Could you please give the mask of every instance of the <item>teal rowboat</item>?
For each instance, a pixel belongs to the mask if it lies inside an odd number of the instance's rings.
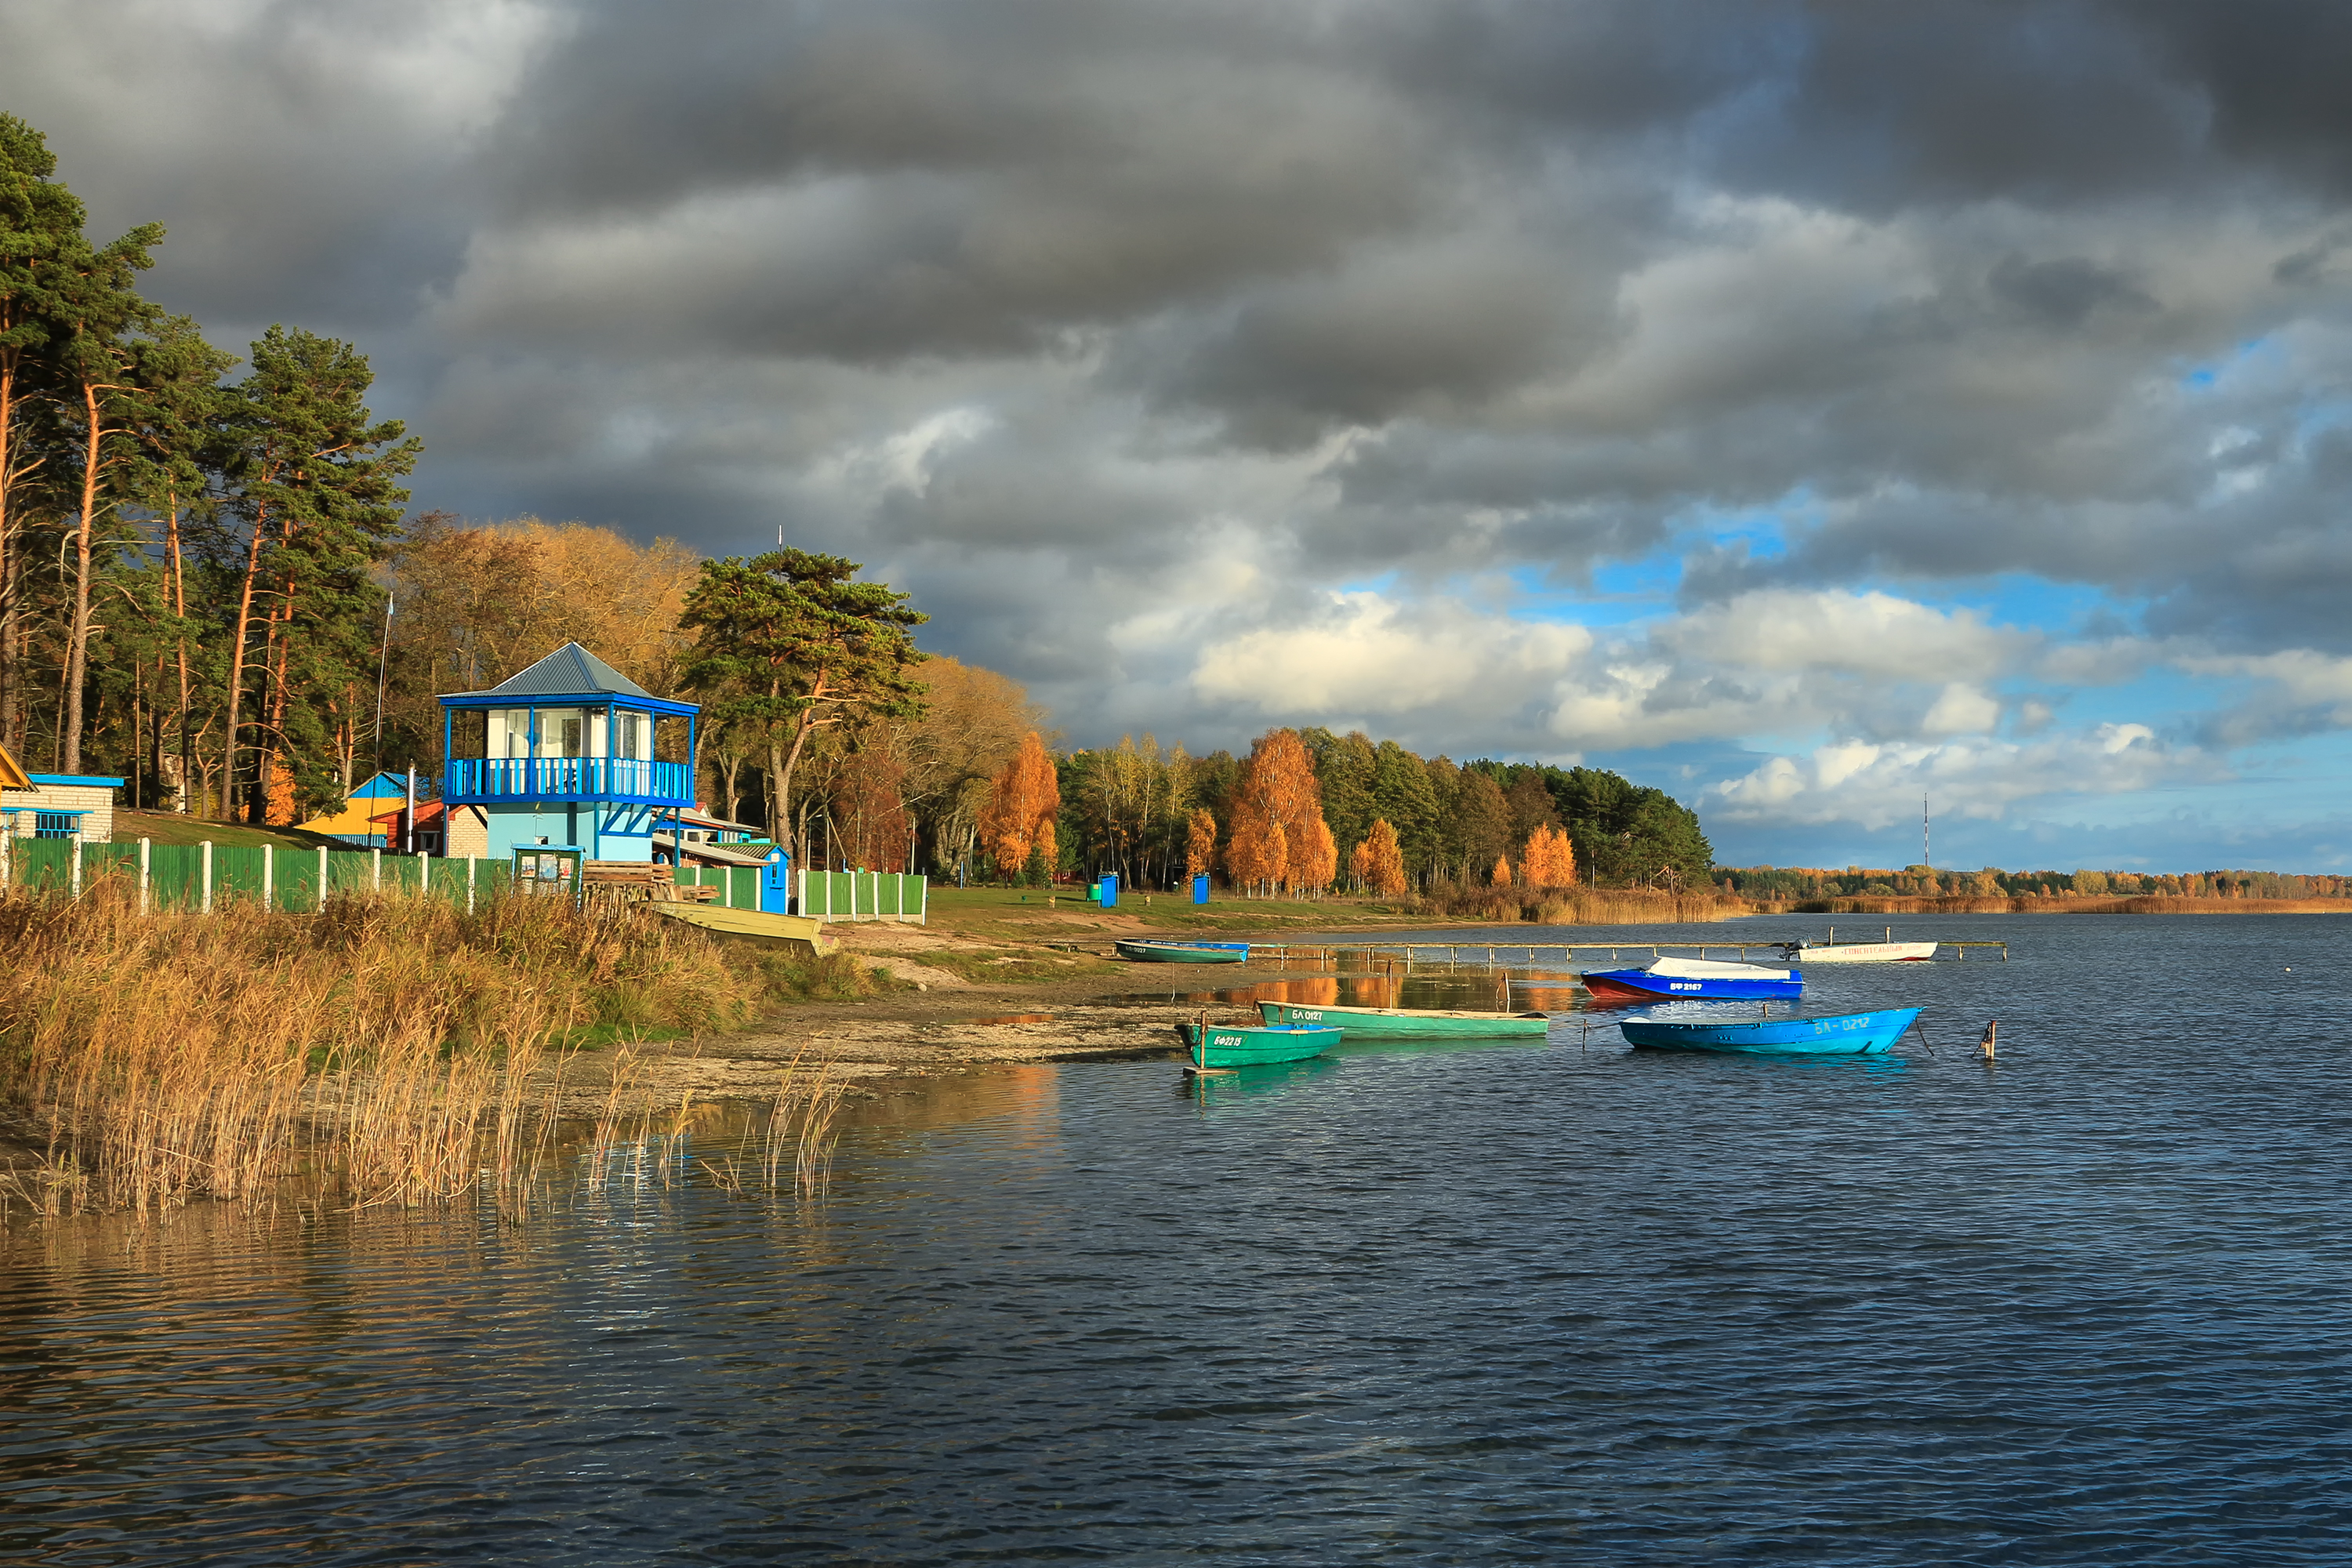
[[[1341,1041],[1340,1030],[1331,1027],[1247,1026],[1212,1026],[1181,1023],[1174,1027],[1191,1055],[1187,1069],[1197,1071],[1299,1060],[1315,1057]]]
[[[1542,1039],[1551,1020],[1542,1012],[1512,1014],[1456,1010],[1411,1010],[1259,1001],[1258,1005],[1265,1024],[1337,1026],[1348,1041],[1377,1039],[1518,1037]]]
[[[1639,1047],[1778,1055],[1878,1054],[1887,1052],[1917,1018],[1922,1009],[1907,1007],[1832,1016],[1737,1021],[1626,1019],[1617,1026],[1628,1043]]]
[[[1114,947],[1118,957],[1139,962],[1202,964],[1223,964],[1244,963],[1249,955],[1249,943],[1165,941],[1133,939],[1115,941]]]

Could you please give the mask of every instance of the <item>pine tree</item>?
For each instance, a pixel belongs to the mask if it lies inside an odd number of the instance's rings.
[[[411,469],[423,446],[396,421],[373,422],[364,400],[373,382],[370,363],[349,343],[276,324],[252,345],[251,372],[231,393],[223,413],[227,445],[228,515],[244,527],[240,582],[226,672],[221,806],[229,815],[242,752],[252,754],[250,812],[257,826],[267,816],[268,780],[291,742],[299,769],[319,767],[317,711],[297,695],[331,689],[371,660],[367,637],[383,601],[368,573],[388,554],[408,492],[396,482]],[[250,674],[261,679],[258,721],[249,740],[243,710]]]
[[[926,657],[911,643],[910,629],[929,617],[907,606],[908,596],[882,584],[854,581],[862,565],[845,559],[787,548],[750,558],[706,562],[678,624],[698,633],[684,676],[690,687],[725,694],[710,707],[715,721],[758,730],[767,742],[771,838],[793,843],[799,862],[806,862],[805,835],[793,835],[793,779],[811,741],[820,731],[868,716],[912,718],[922,712],[922,688],[909,671]]]
[[[41,133],[14,115],[0,112],[0,742],[21,752],[25,740],[22,655],[28,559],[26,490],[43,460],[40,426],[54,405],[50,353],[69,260],[80,246],[86,209],[66,186],[50,179],[58,163]]]

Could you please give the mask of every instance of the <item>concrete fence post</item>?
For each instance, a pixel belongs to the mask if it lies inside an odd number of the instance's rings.
[[[145,837],[138,840],[139,893],[138,907],[142,914],[148,912],[150,905],[152,840]]]
[[[214,904],[214,847],[212,841],[204,841],[201,845],[201,882],[200,907],[201,912],[211,913]]]
[[[382,848],[372,848],[371,892],[380,892],[382,884]]]
[[[430,890],[430,874],[431,856],[418,855],[417,859],[419,867],[419,896],[428,894]]]
[[[318,848],[318,868],[315,903],[318,910],[322,912],[328,894],[328,883],[330,872],[329,853],[328,847],[322,845]]]
[[[476,874],[478,863],[478,858],[468,856],[467,859],[467,910],[469,914],[475,913],[476,900]]]
[[[264,911],[274,910],[274,845],[266,842],[263,846],[263,855],[261,882],[261,896]]]
[[[81,893],[84,846],[78,829],[73,837],[68,840],[69,871],[70,897],[78,900]]]

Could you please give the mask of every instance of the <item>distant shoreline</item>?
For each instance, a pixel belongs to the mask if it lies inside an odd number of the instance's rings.
[[[2119,897],[1934,897],[1864,895],[1780,903],[1749,902],[1753,915],[2005,914],[2122,914],[2148,915],[2230,914],[2352,914],[2352,900],[2291,900],[2245,899],[2157,894]]]

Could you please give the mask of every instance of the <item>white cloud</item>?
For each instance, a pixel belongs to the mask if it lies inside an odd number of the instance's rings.
[[[1710,792],[1715,812],[1731,822],[1772,826],[1851,822],[1874,831],[1914,816],[1924,795],[1932,795],[1937,815],[1995,820],[2025,802],[2074,795],[2110,795],[2224,776],[2221,760],[2197,748],[2167,746],[2145,724],[2119,723],[2054,734],[2022,742],[1980,739],[1883,744],[1839,741],[1803,756],[1774,755],[1740,777],[1717,784]]]
[[[1484,614],[1454,603],[1405,606],[1373,593],[1330,594],[1320,615],[1307,606],[1308,624],[1264,627],[1212,642],[1194,667],[1193,686],[1205,698],[1247,703],[1265,712],[1322,717],[1343,713],[1395,716],[1458,703],[1486,710],[1567,671],[1592,645],[1592,636],[1581,626],[1520,621]]]
[[[1989,626],[1969,609],[1942,610],[1882,592],[1765,589],[1705,607],[1653,632],[1653,640],[1671,651],[1723,664],[1769,670],[1832,670],[1888,679],[1938,681],[1987,679],[2007,673],[2041,643],[2037,634]]]
[[[2000,703],[1975,687],[1957,682],[1948,685],[1922,719],[1921,729],[1927,734],[1986,733],[1997,728],[2002,710]]]

